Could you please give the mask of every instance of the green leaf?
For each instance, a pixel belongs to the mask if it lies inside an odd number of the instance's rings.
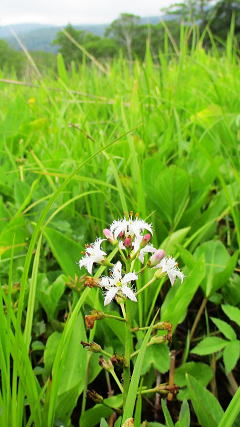
[[[56,312],[59,301],[64,292],[65,288],[65,276],[61,275],[50,285],[45,275],[39,276],[43,279],[39,282],[38,291],[38,299],[48,316],[49,320],[54,320]]]
[[[195,263],[194,267],[187,275],[184,280],[182,284],[178,283],[173,285],[165,298],[161,308],[161,320],[171,322],[174,328],[181,322],[183,321],[186,315],[188,306],[190,303],[197,289],[205,274],[205,266],[202,260],[200,258],[197,263]]]
[[[239,326],[240,326],[240,309],[234,306],[228,305],[223,305],[221,306],[225,314],[233,321]]]
[[[198,260],[200,256],[204,256],[206,264],[206,275],[201,285],[201,286],[207,298],[213,293],[224,285],[229,278],[233,272],[236,264],[238,253],[237,255],[237,251],[231,258],[221,241],[210,241],[204,243],[197,248],[193,256]]]
[[[166,251],[166,253],[170,253],[172,254],[176,251],[176,247],[181,244],[190,230],[191,229],[190,227],[186,227],[169,234],[169,236],[161,243],[160,247]]]
[[[79,268],[76,263],[79,261],[81,254],[82,247],[77,243],[73,240],[56,230],[52,228],[44,227],[44,235],[58,263],[64,272],[66,274],[74,277],[76,273],[79,273]]]
[[[167,427],[174,427],[174,422],[173,424],[172,418],[169,412],[167,405],[166,400],[162,398],[161,401],[162,409],[163,411],[166,424]]]
[[[104,418],[101,418],[100,425],[100,427],[108,427],[108,424]]]
[[[82,341],[86,341],[86,336],[84,322],[80,313],[75,322],[70,338],[64,347],[61,362],[60,368],[56,373],[53,364],[53,376],[58,376],[58,388],[56,406],[56,416],[60,419],[64,421],[68,420],[72,411],[76,404],[78,398],[84,387],[86,375],[86,367],[87,353],[80,343]],[[61,345],[61,340],[58,345]]]
[[[203,427],[216,427],[221,419],[224,413],[217,399],[194,378],[187,374],[186,375],[187,383],[189,390],[192,404],[200,425]]]
[[[206,364],[199,362],[188,362],[183,364],[175,370],[175,383],[179,386],[184,388],[178,392],[177,396],[179,400],[189,399],[190,397],[189,391],[187,387],[185,388],[187,384],[186,378],[186,374],[190,374],[193,377],[197,379],[202,386],[207,386],[211,379],[212,379],[213,375],[212,369]]]
[[[159,210],[163,216],[167,219],[171,227],[175,228],[179,222],[182,216],[187,204],[189,195],[189,177],[186,171],[174,165],[169,166],[171,167],[166,168],[160,172],[157,183],[159,190],[157,199],[155,201]]]
[[[236,427],[240,424],[238,423],[236,426],[234,421],[235,421],[240,413],[240,386],[237,391],[233,397],[227,408],[218,425],[218,427]]]
[[[238,361],[240,354],[240,341],[236,340],[231,342],[225,347],[223,354],[223,358],[226,371],[228,373],[232,371],[236,365],[236,364]]]
[[[127,419],[133,416],[133,411],[134,409],[138,386],[139,382],[144,361],[144,358],[147,346],[152,330],[152,328],[156,319],[156,318],[159,313],[159,311],[158,310],[143,340],[140,350],[137,357],[132,376],[128,392],[124,409],[123,418],[123,422]]]
[[[227,338],[230,340],[235,340],[236,338],[236,334],[232,327],[224,321],[221,321],[223,320],[217,318],[211,317],[211,319],[222,333]]]
[[[58,53],[57,56],[57,68],[58,74],[61,80],[67,85],[69,80],[67,71],[65,65],[63,57],[61,53]]]
[[[61,337],[61,333],[57,332],[53,332],[49,337],[47,341],[44,353],[44,362],[45,370],[47,375],[51,375],[50,374],[58,345]]]
[[[206,355],[214,353],[219,351],[223,349],[223,348],[229,343],[221,338],[215,337],[208,337],[204,339],[198,344],[198,345],[191,350],[191,354],[192,353],[200,355]]]
[[[104,417],[105,418],[112,414],[115,410],[110,408],[102,404],[96,404],[93,408],[86,410],[81,417],[80,422],[81,427],[93,427],[99,425],[100,420]],[[114,408],[120,408],[122,405],[122,395],[116,395],[118,396],[113,396],[110,398],[104,399],[105,404],[106,404]]]
[[[140,374],[144,375],[151,367],[152,366],[161,373],[166,373],[169,369],[170,358],[169,357],[169,350],[167,345],[163,343],[164,344],[154,344],[148,347],[147,346],[146,352],[144,358],[144,363],[142,369],[142,373]]]
[[[187,400],[184,400],[182,403],[180,412],[179,417],[179,427],[190,427],[190,413],[189,406]],[[178,422],[176,425],[177,426]]]

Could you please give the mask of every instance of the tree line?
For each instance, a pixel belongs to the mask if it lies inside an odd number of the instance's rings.
[[[205,31],[204,43],[207,48],[211,44],[213,36],[216,43],[220,45],[226,40],[231,24],[235,35],[239,41],[240,29],[240,0],[183,0],[163,9],[164,14],[166,21],[162,21],[156,24],[142,24],[139,16],[127,13],[123,13],[107,27],[103,36],[98,36],[90,32],[76,29],[71,24],[67,25],[64,31],[58,32],[53,43],[58,46],[58,50],[62,55],[67,66],[70,66],[72,62],[77,63],[81,62],[86,51],[98,59],[111,59],[120,54],[125,55],[130,62],[136,58],[140,59],[144,59],[146,48],[146,42],[150,46],[152,54],[157,56],[159,51],[164,46],[164,37],[166,29],[170,33],[176,44],[180,44],[180,30],[182,26],[188,27],[195,25],[199,30],[200,34]],[[21,74],[25,64],[22,53],[10,48],[5,41],[0,40],[0,68],[15,69],[17,75]],[[33,55],[37,63],[48,68],[53,68],[55,63],[54,54],[43,52],[34,52]],[[74,38],[75,43],[71,42]]]

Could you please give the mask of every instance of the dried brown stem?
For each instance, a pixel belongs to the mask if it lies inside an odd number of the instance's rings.
[[[192,327],[190,334],[190,341],[191,341],[194,335],[198,324],[200,320],[202,314],[205,308],[208,301],[209,300],[205,297],[204,297],[198,311]]]

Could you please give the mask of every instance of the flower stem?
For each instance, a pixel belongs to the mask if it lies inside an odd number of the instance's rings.
[[[112,376],[113,377],[121,392],[123,393],[123,389],[122,385],[119,380],[114,370],[113,369],[109,371]]]
[[[105,355],[106,357],[111,358],[112,356],[113,355],[109,353],[102,349],[101,350],[101,354]]]
[[[118,320],[124,322],[126,322],[126,319],[118,316],[106,314],[104,314],[104,318],[110,318]]]
[[[156,280],[156,279],[155,275],[154,275],[151,280],[140,289],[136,292],[136,295],[138,295],[142,292]]]
[[[121,306],[123,313],[124,316],[126,320],[125,329],[125,355],[124,353],[125,365],[123,371],[123,405],[125,405],[126,400],[129,388],[130,380],[130,361],[132,346],[131,322],[130,319],[130,310],[128,310],[128,301],[126,301],[126,312],[123,303]]]

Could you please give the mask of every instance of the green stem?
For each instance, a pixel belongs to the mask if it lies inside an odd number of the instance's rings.
[[[130,355],[130,359],[131,359],[135,356],[140,352],[141,348],[137,350]],[[153,343],[149,342],[148,344],[147,342],[147,347],[150,347],[148,346],[153,345]]]
[[[119,388],[121,392],[122,394],[123,392],[123,387],[118,378],[114,370],[109,370],[110,375],[111,374]]]
[[[118,316],[106,314],[104,314],[104,318],[110,318],[118,320],[124,322],[126,322],[126,319]]]
[[[124,304],[121,304],[122,311],[126,321],[125,328],[125,352],[124,356],[125,360],[125,365],[123,371],[123,407],[125,404],[128,392],[130,381],[130,361],[132,345],[131,325],[129,313],[129,310],[125,311],[125,309]],[[128,300],[126,303],[126,310],[128,305],[128,304]]]
[[[154,275],[153,278],[146,284],[140,289],[136,292],[136,295],[138,295],[142,292],[156,280],[156,278]]]
[[[122,259],[126,265],[127,260],[121,248],[118,246],[118,249]]]
[[[101,350],[101,354],[105,355],[106,357],[111,358],[112,356],[113,355],[109,353],[102,349]]]

